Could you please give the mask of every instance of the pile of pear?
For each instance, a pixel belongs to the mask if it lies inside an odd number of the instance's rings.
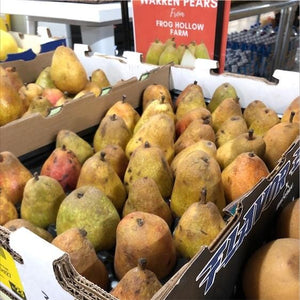
[[[282,155],[299,134],[299,112],[300,96],[290,102],[281,118],[261,101],[255,100],[245,108],[241,108],[236,89],[227,81],[216,88],[209,102],[205,101],[202,87],[195,81],[187,85],[175,100],[166,86],[154,83],[147,86],[142,94],[140,114],[127,100],[126,95],[116,100],[100,119],[90,144],[76,133],[64,128],[57,133],[54,148],[42,164],[39,172],[32,173],[11,153],[7,151],[0,153],[0,224],[12,230],[24,226],[49,242],[67,252],[76,271],[111,294],[123,299],[149,299],[160,289],[162,282],[171,277],[180,259],[187,262],[205,247],[212,247],[226,229],[227,219],[223,212],[225,206],[234,201],[238,201],[275,168]],[[95,254],[104,252],[113,253],[113,274],[116,281],[110,281],[107,261]],[[55,226],[55,234],[48,235],[50,226]]]
[[[182,66],[187,67],[194,67],[195,60],[198,58],[203,59],[210,59],[210,55],[208,50],[204,42],[197,43],[196,41],[192,41],[187,44],[176,44],[175,38],[171,37],[164,42],[158,39],[152,42],[146,52],[144,61],[147,63],[157,65],[165,65],[171,63]]]
[[[51,109],[56,106],[61,106],[66,104],[75,99],[80,98],[88,93],[97,97],[101,94],[103,88],[111,86],[105,72],[99,67],[92,71],[91,76],[88,76],[84,67],[72,49],[65,46],[59,46],[54,51],[50,65],[43,68],[34,82],[28,83],[24,81],[15,67],[4,67],[0,65],[0,127],[17,119],[28,117],[35,113],[39,113],[44,117],[48,116]]]

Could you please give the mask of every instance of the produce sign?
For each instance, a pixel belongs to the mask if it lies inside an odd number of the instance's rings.
[[[145,59],[149,48],[152,43],[159,40],[163,43],[171,39],[176,43],[176,48],[180,45],[187,45],[191,51],[192,45],[202,44],[207,48],[209,57],[198,57],[201,58],[208,58],[220,61],[220,71],[223,70],[225,55],[230,6],[230,1],[206,0],[132,0],[135,43],[135,51],[142,53]],[[198,58],[194,51],[194,54]]]

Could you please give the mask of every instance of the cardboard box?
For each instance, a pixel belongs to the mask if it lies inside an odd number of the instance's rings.
[[[53,37],[51,33],[49,28],[43,27],[38,27],[38,34],[36,35],[25,34],[23,33],[11,31],[9,33],[13,36],[17,43],[19,48],[25,49],[24,51],[19,53],[14,53],[8,54],[6,61],[25,60],[25,61],[34,59],[37,55],[43,53],[55,50],[58,46],[62,45],[66,45],[66,39],[62,37]]]
[[[210,247],[203,247],[190,261],[183,263],[156,294],[152,299],[230,299],[236,294],[243,265],[253,250],[268,238],[269,231],[279,210],[287,203],[299,196],[299,145],[300,141],[298,137],[282,157],[276,168],[272,171],[268,177],[262,180],[248,193],[225,208],[225,212],[229,217],[229,222]],[[252,100],[261,99],[281,114],[289,102],[299,94],[299,73],[279,71],[274,74],[279,77],[279,84],[271,83],[255,78],[229,74],[215,75],[209,70],[216,65],[212,61],[200,62],[196,71],[176,66],[168,66],[152,69],[146,79],[142,80],[132,79],[112,89],[110,93],[97,98],[89,96],[66,106],[63,119],[59,114],[52,116],[44,125],[49,136],[50,143],[54,138],[54,132],[62,126],[76,126],[80,122],[80,127],[76,131],[92,126],[95,121],[99,122],[108,107],[124,94],[130,95],[128,98],[135,108],[140,105],[141,95],[146,86],[153,82],[166,84],[170,89],[181,90],[196,79],[203,88],[205,97],[209,99],[217,86],[225,81],[235,83],[241,102],[244,107]],[[111,295],[86,280],[77,273],[69,262],[67,254],[62,252],[25,229],[19,229],[14,232],[9,232],[0,226],[0,243],[5,254],[13,263],[9,264],[1,258],[0,287],[0,293],[12,295],[17,299],[23,299],[19,296],[24,292],[27,299],[39,299],[46,295],[51,299],[114,299]],[[36,143],[43,137],[32,125],[33,120],[18,126],[14,124],[15,130],[10,133],[19,132],[21,138],[22,128],[33,130],[38,137]],[[21,278],[15,284],[17,288],[13,289],[11,285],[4,284],[3,275],[7,281],[8,274],[17,274],[11,279]],[[15,141],[14,149],[23,148]],[[35,135],[31,134],[31,140],[36,140]],[[74,124],[68,122],[69,118],[73,120]],[[289,80],[285,81],[287,75]],[[138,67],[137,63],[134,68]]]
[[[130,64],[121,58],[103,56],[98,54],[89,57],[88,46],[84,45],[79,45],[73,49],[85,68],[89,77],[94,69],[100,68],[104,70],[113,88],[106,94],[96,98],[91,94],[74,100],[62,107],[55,108],[46,118],[37,113],[25,118],[20,118],[0,127],[0,151],[12,151],[16,156],[21,156],[48,145],[54,142],[57,132],[62,128],[71,130],[78,132],[97,125],[105,112],[116,101],[121,100],[123,95],[126,95],[127,99],[134,107],[138,107],[140,103],[141,89],[144,89],[148,81],[139,80],[141,76],[153,70],[153,73],[157,73],[154,66],[137,63]],[[47,66],[51,64],[52,52],[43,53],[29,61],[21,61],[7,62],[0,64],[3,66],[15,66],[24,82],[34,82],[38,74]],[[170,66],[159,68],[160,72],[159,78],[155,79],[158,76],[153,74],[152,80],[160,80],[169,88],[169,76]],[[132,90],[128,86],[136,86]]]

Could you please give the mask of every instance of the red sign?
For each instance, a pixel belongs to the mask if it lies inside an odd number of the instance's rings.
[[[144,58],[151,43],[157,39],[163,42],[170,38],[174,38],[177,46],[181,44],[187,45],[194,40],[197,43],[204,42],[208,50],[211,59],[215,59],[219,60],[221,66],[224,56],[221,52],[226,50],[227,32],[229,17],[230,5],[230,1],[206,0],[132,0],[135,43],[135,51],[143,53]],[[216,44],[216,39],[221,39],[221,44],[219,40]]]

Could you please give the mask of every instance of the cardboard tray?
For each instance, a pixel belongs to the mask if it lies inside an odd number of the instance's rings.
[[[250,192],[226,207],[224,211],[229,216],[229,222],[210,247],[203,247],[193,258],[178,269],[156,294],[152,299],[229,299],[239,294],[239,280],[244,262],[252,251],[269,238],[275,217],[283,206],[299,196],[299,138],[297,138],[268,177],[260,181]],[[109,94],[98,97],[87,96],[66,106],[61,112],[43,121],[34,116],[27,121],[14,122],[5,128],[0,128],[1,144],[6,130],[19,138],[10,141],[11,148],[24,154],[31,147],[27,144],[34,142],[38,149],[48,142],[54,142],[55,132],[64,127],[73,128],[78,131],[98,123],[109,106],[126,94],[134,107],[140,106],[142,93],[146,86],[152,83],[163,83],[171,89],[182,90],[185,85],[196,80],[203,87],[205,98],[210,98],[216,86],[226,81],[234,83],[243,106],[255,99],[261,99],[281,115],[283,108],[299,94],[299,73],[276,71],[280,83],[268,82],[253,78],[231,74],[214,75],[210,70],[217,65],[212,61],[199,61],[198,69],[189,69],[176,66],[167,66],[151,69],[143,79],[132,78],[112,89]],[[111,295],[86,280],[77,273],[69,262],[67,255],[24,228],[9,232],[0,226],[0,255],[4,253],[0,261],[1,269],[7,271],[0,273],[0,295],[8,294],[20,300],[25,292],[26,299],[40,299],[46,296],[52,299],[114,299]],[[140,68],[136,61],[129,70]],[[5,274],[10,274],[13,285],[9,283]],[[23,141],[22,134],[29,138],[29,142]],[[42,141],[43,133],[47,135],[47,141]],[[84,57],[85,61],[90,62],[89,57]],[[284,75],[290,79],[285,82]],[[9,138],[8,134],[4,137]]]

